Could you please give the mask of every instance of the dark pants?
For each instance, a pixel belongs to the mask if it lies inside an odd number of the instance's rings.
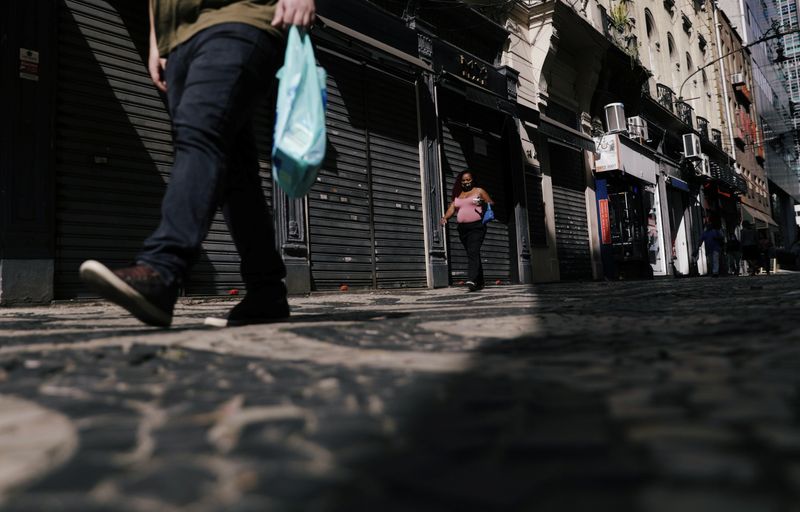
[[[261,187],[257,152],[253,130],[253,112],[271,87],[276,71],[282,60],[283,44],[279,39],[249,25],[232,23],[214,26],[201,32],[171,52],[166,67],[167,97],[173,128],[175,161],[162,205],[160,225],[146,241],[137,259],[154,267],[166,281],[181,283],[197,259],[217,208],[221,207],[231,235],[241,259],[241,273],[248,290],[269,288],[284,289],[281,281],[285,274],[285,266],[275,246],[273,225]]]
[[[487,229],[485,225],[480,221],[476,221],[471,223],[459,223],[458,228],[459,238],[467,253],[468,261],[468,280],[473,282],[480,287],[484,286],[484,280],[483,269],[481,260],[480,251]]]

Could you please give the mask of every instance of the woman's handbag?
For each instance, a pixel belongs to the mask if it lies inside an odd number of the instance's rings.
[[[326,106],[326,72],[322,67],[318,67],[308,33],[300,35],[297,27],[292,26],[289,31],[284,64],[276,75],[279,80],[275,126],[272,153],[273,178],[289,197],[303,197],[314,183],[325,156],[326,144],[325,112]]]
[[[484,225],[491,221],[495,219],[494,211],[493,210],[490,204],[487,204],[485,210],[483,214],[482,222]]]

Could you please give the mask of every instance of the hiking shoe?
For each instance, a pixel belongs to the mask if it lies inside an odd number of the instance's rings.
[[[161,327],[167,327],[171,324],[174,306],[177,299],[177,285],[170,286],[165,283],[157,272],[148,265],[140,264],[112,271],[100,262],[93,260],[87,260],[80,266],[80,277],[90,288],[98,293],[103,297],[126,309],[138,319],[149,325]]]
[[[204,323],[211,326],[224,327],[274,323],[287,320],[290,315],[290,308],[285,297],[285,289],[280,291],[265,290],[259,291],[251,291],[246,294],[242,301],[235,305],[228,314],[226,319],[218,318],[206,318]]]

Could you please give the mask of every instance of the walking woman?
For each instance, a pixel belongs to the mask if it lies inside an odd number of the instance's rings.
[[[456,178],[452,192],[452,200],[440,223],[444,226],[452,216],[456,214],[459,237],[467,253],[468,261],[468,279],[466,283],[470,292],[484,288],[484,279],[480,251],[487,229],[482,220],[486,204],[490,205],[494,204],[487,192],[481,188],[477,186],[471,173],[465,169]]]

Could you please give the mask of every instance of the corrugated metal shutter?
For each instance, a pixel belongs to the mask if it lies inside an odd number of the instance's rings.
[[[314,289],[331,289],[343,283],[357,287],[371,287],[373,283],[373,258],[368,181],[367,158],[366,115],[364,107],[364,92],[359,66],[334,57],[324,52],[317,52],[320,63],[328,71],[327,92],[327,130],[328,141],[326,159],[315,184],[308,195],[312,283]]]
[[[425,287],[427,283],[422,205],[416,97],[413,84],[372,70],[367,74],[369,82],[367,100],[369,119],[369,148],[373,206],[376,281],[379,288],[411,287]]]
[[[557,249],[561,280],[577,280],[592,279],[592,272],[585,195],[585,181],[583,157],[580,150],[567,148],[563,146],[550,143],[549,147],[552,177]]]
[[[313,288],[319,290],[336,288],[343,284],[359,288],[382,287],[422,287],[426,285],[426,276],[415,93],[412,84],[324,51],[318,51],[318,59],[328,72],[328,150],[325,164],[309,196],[309,221]]]
[[[507,170],[503,167],[502,141],[495,136],[466,129],[457,122],[444,120],[442,124],[442,143],[443,165],[448,203],[455,178],[459,172],[469,168],[476,182],[489,193],[495,203],[494,210],[497,219],[489,225],[481,251],[481,256],[486,281],[491,283],[497,280],[508,282],[511,278],[511,243],[509,224],[513,207],[508,191],[506,175]],[[458,232],[455,225],[450,225],[448,232],[450,271],[451,281],[456,282],[465,279],[467,275],[467,257],[458,236]]]
[[[87,296],[88,292],[79,281],[76,269],[87,258],[98,259],[111,266],[121,266],[129,263],[158,222],[161,199],[172,161],[171,126],[164,105],[150,81],[146,69],[148,23],[146,3],[93,0],[67,0],[59,6],[59,53],[56,130],[57,176],[57,226],[55,292],[59,299]],[[241,286],[238,274],[238,259],[222,218],[217,215],[186,293],[210,294]],[[271,199],[270,182],[265,179],[266,195]]]

